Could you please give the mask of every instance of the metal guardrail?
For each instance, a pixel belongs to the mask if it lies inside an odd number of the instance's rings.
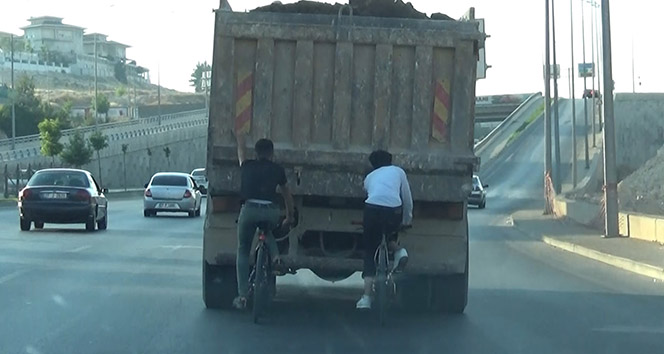
[[[62,137],[67,137],[74,134],[77,131],[83,133],[93,132],[98,128],[102,130],[127,127],[132,127],[137,125],[154,124],[158,124],[160,119],[157,115],[151,117],[134,119],[126,122],[108,123],[81,128],[76,128],[64,130],[62,132]],[[161,116],[161,122],[170,121],[200,114],[205,116],[206,110],[201,108],[200,110],[196,110],[164,115]],[[39,143],[40,139],[39,133],[32,135],[17,137],[15,141],[15,145],[23,145],[33,143]],[[0,149],[6,147],[10,147],[12,143],[11,137],[6,139],[0,139]]]
[[[195,127],[205,125],[208,123],[208,119],[204,117],[192,120],[188,120],[155,126],[141,127],[131,130],[121,132],[107,133],[109,142],[113,142],[161,133],[175,130]],[[0,162],[8,162],[33,157],[42,156],[40,151],[42,147],[38,146],[32,146],[8,151],[0,151]],[[95,131],[93,130],[87,130],[83,133],[89,133]]]

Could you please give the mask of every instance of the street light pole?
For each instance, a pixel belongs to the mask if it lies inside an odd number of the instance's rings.
[[[545,164],[544,185],[545,207],[545,214],[552,214],[553,212],[551,196],[549,192],[549,182],[551,175],[552,160],[551,147],[551,114],[550,105],[551,101],[550,92],[550,78],[551,74],[550,61],[549,14],[549,0],[545,0],[545,73],[544,77],[545,85]]]
[[[16,131],[15,101],[16,101],[15,93],[14,72],[14,36],[12,33],[10,36],[10,49],[11,55],[10,53],[11,63],[11,71],[12,107],[12,136],[11,147],[13,151],[15,149]]]
[[[583,80],[584,86],[584,93],[583,97],[584,107],[584,127],[585,155],[585,168],[589,170],[589,152],[588,129],[588,113],[586,93],[587,87],[587,76],[584,72]],[[584,3],[582,0],[581,4],[582,16],[582,44],[583,62],[585,67],[586,60],[585,31],[585,20],[584,7]]]
[[[95,123],[95,127],[98,128],[98,113],[97,109],[98,101],[98,81],[97,58],[97,35],[95,32],[94,37],[94,92],[95,90],[94,99]]]
[[[161,96],[160,77],[160,66],[158,66],[158,125],[161,125],[161,118],[162,120],[161,111]]]
[[[555,0],[551,0],[551,15],[553,47],[553,67],[555,72],[553,77],[554,89],[554,105],[555,109],[554,114],[554,128],[555,150],[555,157],[554,184],[554,188],[557,194],[561,193],[562,185],[560,168],[561,170],[560,141],[559,123],[558,86],[558,80],[559,72],[557,64],[556,45],[556,36],[555,13]]]
[[[614,85],[612,73],[610,12],[608,0],[602,0],[603,47],[604,71],[604,116],[605,120],[604,139],[604,170],[605,186],[604,190],[605,210],[605,237],[615,237],[619,235],[618,218],[617,174],[616,169],[615,123],[614,120],[614,102],[613,97]]]
[[[595,95],[595,79],[596,73],[595,50],[595,25],[594,27],[595,19],[595,13],[593,5],[594,1],[590,1],[586,0],[591,6],[591,51],[592,73],[592,93],[591,97],[592,109],[591,122],[592,128],[592,148],[596,147],[596,118]]]
[[[601,82],[601,78],[603,71],[601,68],[602,59],[601,61],[601,26],[600,28],[601,19],[600,4],[594,1],[595,14],[599,13],[600,18],[595,21],[596,30],[595,30],[597,41],[596,39],[597,47],[596,45],[597,65],[597,75],[596,73],[597,80],[597,84],[598,90],[602,87]],[[603,131],[602,114],[602,92],[600,92],[599,96],[596,103],[598,111],[598,128],[601,133]]]
[[[576,119],[575,96],[575,88],[574,65],[575,65],[574,58],[574,30],[573,1],[575,0],[570,0],[570,6],[571,42],[571,66],[570,71],[571,93],[570,97],[572,101],[572,123],[573,147],[572,172],[573,188],[576,188],[577,184],[577,148]]]
[[[632,93],[635,93],[635,73],[634,54],[634,37],[632,33],[631,52],[631,61],[632,81]]]

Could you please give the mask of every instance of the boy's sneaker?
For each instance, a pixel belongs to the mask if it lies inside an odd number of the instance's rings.
[[[402,248],[394,252],[394,264],[392,272],[396,273],[404,270],[407,264],[408,260],[408,254],[405,248]]]
[[[359,300],[356,305],[356,308],[359,309],[371,309],[371,297],[366,295],[363,295]]]

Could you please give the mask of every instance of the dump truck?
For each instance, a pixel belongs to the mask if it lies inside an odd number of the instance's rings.
[[[469,252],[467,198],[479,160],[473,152],[475,90],[479,52],[486,39],[473,19],[451,20],[413,19],[353,16],[351,8],[342,8],[337,15],[216,11],[207,158],[209,185],[203,247],[203,299],[207,308],[229,308],[237,291],[235,266],[237,245],[236,223],[241,205],[236,132],[245,132],[248,149],[260,138],[270,138],[275,144],[275,161],[284,167],[295,201],[297,220],[289,232],[275,232],[284,265],[293,270],[308,269],[324,280],[339,281],[362,269],[361,232],[356,223],[363,218],[364,199],[363,179],[370,170],[368,156],[375,149],[386,149],[394,155],[394,163],[407,171],[414,201],[413,227],[400,235],[400,241],[409,251],[409,263],[397,282],[397,298],[402,304],[458,313],[463,312],[467,304]]]

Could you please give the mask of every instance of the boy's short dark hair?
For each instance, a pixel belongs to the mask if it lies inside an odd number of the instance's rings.
[[[392,154],[384,150],[377,150],[370,153],[369,160],[373,168],[376,169],[381,167],[388,166],[392,165]]]
[[[258,159],[269,159],[273,156],[274,148],[273,142],[271,140],[263,138],[258,140],[255,145],[255,151]]]

